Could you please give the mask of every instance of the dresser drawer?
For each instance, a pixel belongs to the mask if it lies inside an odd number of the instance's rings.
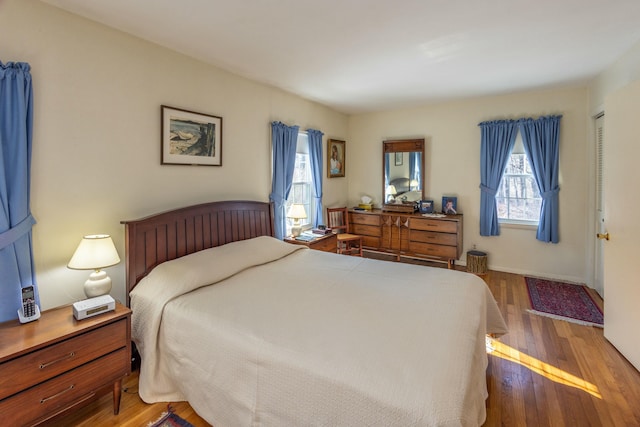
[[[435,219],[419,218],[410,218],[410,228],[414,230],[434,231],[446,233],[457,233],[458,229],[458,226],[456,221],[439,220]]]
[[[85,333],[50,346],[0,364],[0,399],[10,396],[32,385],[42,382],[94,359],[99,356],[127,346],[127,323],[126,318],[105,326]]]
[[[26,425],[42,417],[33,414],[47,414],[43,417],[52,416],[64,409],[91,398],[97,391],[108,385],[112,385],[114,381],[128,373],[129,367],[128,352],[126,347],[105,356],[15,395],[0,401],[0,412],[3,416],[3,425]]]
[[[363,236],[368,236],[379,237],[381,234],[381,229],[379,226],[375,226],[358,224],[352,224],[351,230],[350,230],[352,234],[362,235]]]
[[[455,234],[434,232],[428,231],[415,230],[411,230],[410,235],[410,240],[417,242],[437,244],[441,245],[456,246],[457,244],[457,235]]]
[[[378,227],[380,224],[380,216],[375,214],[355,213],[351,212],[350,214],[351,222],[354,224],[358,224],[369,225]]]
[[[454,246],[450,246],[431,244],[411,241],[409,244],[410,251],[417,254],[445,259],[457,259],[457,248]]]

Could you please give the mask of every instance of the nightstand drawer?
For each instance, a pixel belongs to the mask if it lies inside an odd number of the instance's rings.
[[[103,355],[127,346],[127,322],[125,318],[103,327],[85,333],[50,346],[0,364],[0,399],[10,396],[35,384],[42,382]]]
[[[25,425],[37,420],[37,414],[45,414],[44,419],[54,415],[59,411],[91,398],[95,393],[106,386],[111,385],[119,378],[127,374],[129,370],[128,352],[126,348],[121,349],[36,386],[28,389],[9,398],[0,401],[0,411],[3,415],[3,425]]]

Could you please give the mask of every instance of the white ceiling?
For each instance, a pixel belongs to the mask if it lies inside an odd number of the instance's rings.
[[[458,98],[585,83],[617,59],[640,40],[640,0],[235,0],[41,0],[51,4],[246,77],[275,86],[347,113],[393,109]]]

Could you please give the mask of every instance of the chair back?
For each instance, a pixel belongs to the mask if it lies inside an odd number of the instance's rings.
[[[327,208],[327,226],[339,234],[345,233],[349,233],[348,212],[347,207],[342,207],[338,208]]]

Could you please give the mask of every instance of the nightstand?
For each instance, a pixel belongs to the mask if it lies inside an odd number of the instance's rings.
[[[130,374],[131,358],[130,309],[116,302],[116,310],[79,321],[74,319],[71,305],[44,311],[39,320],[21,325],[18,320],[0,323],[0,411],[3,415],[3,425],[35,425],[67,412],[87,403],[107,391],[113,390],[114,415],[119,412],[122,379]]]
[[[337,239],[336,234],[331,233],[326,235],[318,235],[318,237],[310,241],[306,241],[298,240],[294,238],[285,238],[284,241],[288,243],[302,245],[306,246],[312,249],[329,252],[337,252]]]

